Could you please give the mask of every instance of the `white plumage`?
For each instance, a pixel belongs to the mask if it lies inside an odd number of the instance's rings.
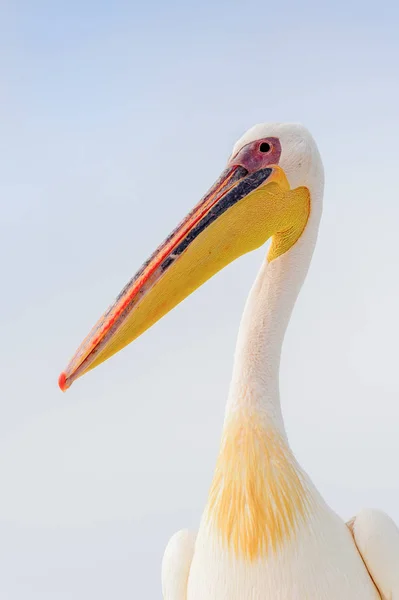
[[[232,156],[236,155],[244,146],[259,139],[275,137],[280,140],[282,152],[279,164],[286,174],[291,190],[303,185],[310,191],[311,209],[307,225],[299,240],[285,253],[271,261],[265,259],[247,301],[239,332],[232,380],[226,411],[224,438],[228,438],[232,420],[243,410],[255,418],[262,430],[273,433],[268,442],[277,435],[285,460],[298,476],[309,504],[303,518],[295,517],[295,535],[280,535],[278,546],[261,553],[251,561],[223,539],[223,527],[214,526],[226,517],[218,514],[219,521],[211,519],[209,505],[205,510],[195,542],[193,533],[181,532],[172,537],[166,550],[162,568],[162,587],[165,600],[367,600],[399,598],[399,531],[391,519],[378,511],[364,510],[348,526],[327,506],[308,477],[297,463],[288,445],[280,408],[278,376],[281,348],[286,328],[296,299],[306,275],[316,241],[322,206],[324,180],[322,163],[316,145],[308,131],[300,125],[280,124],[264,124],[250,129],[235,145]],[[262,484],[267,488],[265,493],[274,496],[282,467],[272,448],[268,469]],[[276,509],[287,512],[296,510],[287,496]],[[237,507],[224,505],[223,510],[230,512]],[[223,442],[220,461],[226,460]],[[242,519],[238,511],[231,519]]]

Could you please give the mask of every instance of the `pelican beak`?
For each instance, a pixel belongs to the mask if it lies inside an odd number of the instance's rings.
[[[59,387],[64,391],[78,378],[104,361],[123,348],[139,336],[217,272],[241,255],[260,246],[276,232],[285,226],[286,203],[285,194],[289,186],[283,170],[276,165],[250,172],[241,165],[230,161],[226,170],[203,198],[144,264],[121,292],[113,304],[99,320],[78,349],[66,369],[59,377]]]

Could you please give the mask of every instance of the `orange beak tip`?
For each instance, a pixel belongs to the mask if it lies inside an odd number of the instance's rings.
[[[68,383],[67,385],[66,377],[66,373],[64,372],[62,372],[59,377],[58,382],[59,387],[63,393],[64,392],[71,386]]]

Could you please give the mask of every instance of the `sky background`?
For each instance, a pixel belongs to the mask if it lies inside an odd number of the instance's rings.
[[[75,384],[65,396],[57,388],[57,377],[86,333],[141,263],[211,185],[225,165],[234,142],[250,125],[266,121],[299,121],[308,126],[319,144],[326,170],[325,206],[317,251],[291,321],[284,348],[281,376],[283,410],[292,449],[330,505],[347,520],[363,506],[382,507],[399,522],[399,393],[398,370],[399,76],[398,3],[360,1],[312,2],[218,1],[100,1],[0,0],[0,266],[0,597],[5,600],[126,600],[134,598],[160,600],[160,562],[168,537],[181,527],[197,527],[210,483],[218,449],[236,336],[244,302],[266,249],[247,255],[223,271],[119,355]]]

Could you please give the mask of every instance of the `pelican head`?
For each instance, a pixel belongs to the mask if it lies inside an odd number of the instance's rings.
[[[97,366],[130,343],[222,268],[240,256],[259,247],[272,237],[272,241],[267,257],[269,262],[288,252],[297,242],[305,229],[311,210],[309,184],[315,164],[320,162],[317,148],[309,132],[299,124],[263,124],[250,128],[235,145],[224,171],[212,187],[143,265],[120,293],[113,304],[100,319],[80,346],[58,381],[63,392],[80,376]]]

